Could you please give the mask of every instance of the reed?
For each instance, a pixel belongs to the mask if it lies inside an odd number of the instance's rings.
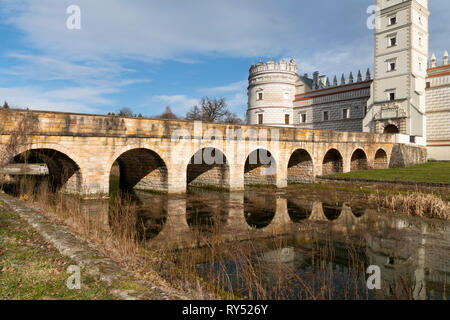
[[[221,242],[220,224],[210,220],[210,228],[194,228],[192,231],[197,242],[201,247],[176,250],[156,249],[141,235],[146,227],[137,215],[138,208],[132,198],[125,195],[116,196],[106,203],[99,203],[97,209],[88,210],[80,198],[67,196],[60,192],[52,193],[45,180],[39,183],[29,178],[23,178],[20,183],[17,191],[20,197],[53,221],[66,225],[74,232],[141,279],[155,285],[172,288],[193,299],[229,299],[322,300],[345,299],[357,300],[378,299],[414,299],[419,289],[412,279],[407,279],[399,275],[389,282],[383,281],[382,290],[377,293],[369,292],[366,286],[366,270],[368,262],[364,252],[365,238],[339,241],[343,245],[338,249],[345,252],[346,261],[338,261],[336,240],[330,230],[309,228],[305,232],[304,237],[309,249],[294,249],[288,240],[279,233],[265,240],[255,237],[251,230],[246,241]],[[305,266],[299,266],[293,255],[301,255]]]
[[[441,219],[442,220],[450,220],[450,202],[444,201],[441,197],[431,194],[427,194],[416,192],[411,193],[390,195],[370,194],[369,197],[369,202],[375,204],[380,208],[386,208],[391,210],[394,212],[398,212],[413,216]]]

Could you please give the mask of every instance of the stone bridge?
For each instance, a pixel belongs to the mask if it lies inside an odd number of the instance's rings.
[[[427,161],[425,148],[413,145],[397,144],[395,135],[325,131],[275,127],[200,123],[201,122],[172,121],[136,118],[125,118],[110,116],[15,110],[1,110],[0,115],[0,147],[3,157],[10,162],[47,163],[51,183],[67,192],[89,196],[109,195],[111,172],[115,170],[120,177],[120,188],[160,191],[171,193],[184,193],[188,185],[199,186],[212,186],[230,190],[243,190],[247,184],[271,184],[283,189],[289,183],[313,181],[316,176],[339,172],[404,166]]]

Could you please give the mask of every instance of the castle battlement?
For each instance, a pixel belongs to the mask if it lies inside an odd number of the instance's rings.
[[[283,59],[279,62],[276,62],[270,59],[267,63],[259,62],[255,65],[250,66],[250,76],[261,73],[268,72],[272,72],[274,71],[279,72],[283,72],[283,71],[291,73],[297,73],[298,69],[295,59],[291,59],[289,62]]]

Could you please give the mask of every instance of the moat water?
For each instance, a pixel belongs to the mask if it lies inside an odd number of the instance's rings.
[[[336,201],[335,197],[324,195],[309,195],[298,186],[283,191],[275,189],[251,189],[247,191],[231,193],[191,189],[188,194],[174,196],[137,192],[127,193],[126,198],[136,210],[138,235],[149,250],[169,250],[173,252],[190,252],[195,259],[197,273],[206,280],[216,283],[218,278],[226,278],[219,285],[242,298],[269,298],[298,299],[307,298],[358,299],[401,298],[428,299],[448,299],[450,287],[450,223],[444,221],[418,218],[371,209],[364,199],[357,196]],[[88,215],[108,214],[117,199],[118,194],[107,201],[83,201],[83,211]],[[381,272],[382,290],[368,290],[366,281],[370,275],[366,271],[369,266],[378,266]]]
[[[299,195],[300,190],[291,188],[285,191],[273,189],[253,189],[245,192],[227,193],[191,189],[187,195],[181,196],[156,195],[143,192],[132,192],[132,198],[138,209],[138,232],[150,248],[166,248],[174,250],[193,250],[198,258],[197,272],[209,281],[226,276],[225,287],[242,297],[257,298],[273,298],[296,299],[318,297],[328,297],[334,299],[412,298],[417,299],[447,299],[450,286],[450,224],[442,221],[416,218],[369,209],[367,204],[357,197],[340,202],[331,197]],[[380,268],[383,286],[382,290],[368,290],[366,269],[374,265]],[[250,286],[248,277],[257,277],[264,288],[259,290],[255,288],[254,279]],[[249,276],[248,260],[260,267]],[[228,254],[211,252],[225,247]],[[272,286],[280,286],[278,290],[268,290]]]

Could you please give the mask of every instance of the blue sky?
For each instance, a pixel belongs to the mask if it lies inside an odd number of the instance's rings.
[[[160,114],[168,104],[181,117],[203,96],[226,98],[232,111],[243,118],[247,101],[246,89],[249,66],[261,60],[296,57],[300,74],[318,71],[329,76],[353,73],[373,67],[373,31],[366,27],[367,9],[376,0],[329,0],[315,1],[229,0],[225,1],[197,0],[182,1],[174,0],[0,0],[0,101],[6,100],[13,107],[87,113],[101,113],[116,112],[123,107],[129,107],[137,114],[152,116]],[[450,4],[449,0],[430,0],[430,53],[435,51],[439,61],[445,49],[450,49],[448,26]],[[67,9],[71,4],[81,7],[81,30],[70,30],[66,28]]]

